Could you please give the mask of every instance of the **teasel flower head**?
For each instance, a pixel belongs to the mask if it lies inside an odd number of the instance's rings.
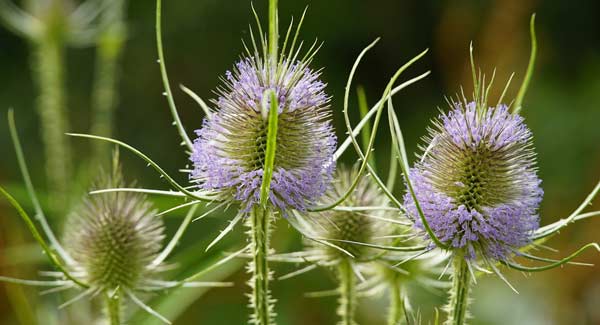
[[[485,107],[481,102],[454,102],[449,112],[443,113],[433,122],[418,161],[410,171],[410,177],[416,198],[431,229],[440,241],[455,249],[464,249],[467,258],[483,257],[501,261],[508,257],[517,249],[529,243],[531,234],[538,228],[539,222],[537,212],[543,193],[537,173],[532,134],[519,114],[510,112],[507,106],[500,104],[494,107]],[[414,219],[417,228],[424,230],[413,196],[408,191],[404,198],[409,216]]]
[[[64,240],[65,246],[75,262],[73,268],[75,274],[81,274],[81,278],[92,287],[102,290],[114,290],[119,289],[137,290],[141,285],[148,286],[147,280],[156,272],[157,268],[152,263],[160,252],[165,237],[163,222],[150,202],[146,200],[145,196],[137,193],[118,192],[87,196],[81,204],[69,217]],[[101,178],[95,187],[100,188],[120,187],[124,185],[120,170],[116,170],[111,176]]]
[[[366,261],[381,251],[355,243],[366,243],[381,242],[382,237],[391,234],[393,226],[383,220],[393,214],[386,210],[389,201],[369,176],[362,175],[354,192],[339,207],[321,212],[308,213],[307,218],[313,225],[313,237],[328,241],[334,245],[325,245],[321,242],[312,240],[306,240],[306,250],[315,252],[319,262],[325,265],[334,264],[343,259],[350,259],[355,262]],[[357,168],[341,168],[335,173],[335,177],[330,190],[324,195],[324,200],[334,200],[343,195],[357,175]]]
[[[120,167],[118,149],[113,153],[112,174],[101,172],[98,180],[94,187],[105,189],[85,194],[81,204],[69,216],[63,242],[58,241],[45,216],[30,178],[23,152],[17,134],[13,111],[10,109],[8,116],[10,131],[19,164],[28,193],[36,213],[35,219],[41,226],[41,230],[17,200],[0,186],[0,193],[16,210],[51,263],[58,272],[45,272],[52,280],[34,280],[13,278],[0,275],[0,281],[31,286],[50,287],[45,293],[58,292],[72,289],[82,291],[74,297],[58,307],[63,308],[85,297],[104,296],[107,316],[111,324],[121,324],[123,302],[124,298],[165,323],[170,324],[169,320],[144,303],[137,295],[181,287],[217,287],[230,286],[230,283],[193,281],[203,274],[198,273],[182,280],[166,281],[159,279],[159,273],[165,271],[164,262],[172,252],[190,222],[198,207],[192,207],[182,222],[177,232],[163,249],[164,227],[160,216],[170,210],[158,213],[146,199],[141,190],[130,188],[126,191],[119,189],[125,185]]]
[[[228,71],[222,79],[223,84],[216,91],[218,98],[212,102],[217,108],[204,122],[202,128],[196,131],[197,137],[194,142],[191,160],[194,166],[191,177],[200,189],[215,192],[221,199],[239,203],[246,212],[259,203],[265,157],[270,97],[266,93],[274,91],[278,100],[278,126],[274,167],[269,196],[269,205],[284,213],[291,209],[303,211],[312,205],[328,188],[335,166],[333,159],[336,141],[330,120],[329,97],[325,92],[325,84],[319,80],[320,72],[308,68],[313,52],[308,54],[306,60],[297,60],[295,55],[281,55],[281,59],[277,62],[265,53],[260,55],[257,50],[240,59],[232,71]]]

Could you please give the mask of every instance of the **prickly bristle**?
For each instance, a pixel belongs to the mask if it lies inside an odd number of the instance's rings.
[[[506,105],[484,108],[472,103],[455,104],[451,111],[441,115],[430,129],[422,155],[409,174],[414,190],[426,218],[432,229],[441,240],[458,249],[465,249],[468,257],[473,258],[479,255],[494,259],[502,259],[510,255],[513,250],[528,243],[530,233],[538,227],[537,210],[543,195],[538,177],[531,133],[520,115],[510,113]],[[407,191],[405,198],[407,210],[419,229],[423,229],[412,195]]]
[[[126,288],[135,289],[141,280],[152,272],[149,267],[161,248],[164,237],[164,228],[162,220],[156,216],[156,211],[143,195],[124,192],[114,192],[109,193],[90,195],[69,217],[65,239],[66,245],[76,263],[75,269],[82,274],[85,282],[96,288],[105,289]],[[106,188],[119,187],[123,185],[120,174],[117,172],[99,182],[94,188]]]
[[[278,129],[276,140],[275,160],[269,202],[273,207],[284,212],[289,209],[304,210],[313,204],[326,190],[330,182],[334,168],[333,156],[336,140],[330,121],[329,97],[324,92],[325,84],[318,79],[320,74],[309,69],[306,62],[291,62],[287,59],[273,65],[269,59],[250,57],[238,62],[233,72],[228,72],[223,80],[224,85],[216,90],[219,97],[214,103],[218,108],[209,118],[205,119],[202,128],[196,131],[198,137],[194,142],[194,150],[190,158],[194,165],[191,178],[200,188],[216,192],[223,200],[237,201],[247,211],[259,202],[265,156],[267,131],[268,125],[263,108],[263,96],[266,90],[274,90],[278,99]]]

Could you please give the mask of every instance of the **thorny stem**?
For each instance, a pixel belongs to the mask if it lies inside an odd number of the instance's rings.
[[[454,269],[452,289],[450,295],[450,299],[448,307],[448,318],[446,322],[447,325],[461,325],[466,323],[466,319],[468,316],[469,292],[471,281],[467,262],[462,254],[457,254],[454,258]]]
[[[398,325],[402,323],[402,320],[405,316],[404,305],[404,301],[402,297],[401,288],[399,281],[397,279],[393,279],[390,283],[389,294],[390,301],[388,313],[388,325]]]
[[[268,257],[269,236],[271,211],[267,208],[259,207],[254,207],[250,217],[250,229],[252,258],[251,263],[249,268],[252,273],[252,277],[250,281],[250,286],[252,287],[251,304],[254,309],[254,323],[261,325],[273,324],[272,306],[270,297],[269,284],[270,272],[269,274],[267,255]]]
[[[125,23],[123,19],[125,7],[125,0],[112,1],[103,13],[101,18],[105,29],[99,38],[96,53],[97,56],[96,61],[94,86],[92,97],[92,103],[93,117],[91,129],[91,133],[108,137],[112,137],[112,125],[113,113],[117,103],[118,94],[117,91],[117,78],[118,62],[121,55],[125,39],[126,29]],[[97,142],[94,149],[94,161],[104,160],[107,155],[108,143]]]
[[[355,325],[354,316],[354,312],[356,304],[355,284],[355,280],[350,261],[343,259],[337,267],[339,283],[339,304],[337,312],[341,319],[339,325]]]
[[[115,292],[112,296],[107,292],[105,294],[105,298],[108,316],[110,325],[121,325],[121,301],[119,292]]]
[[[39,89],[38,110],[41,122],[41,129],[45,152],[46,164],[46,170],[48,181],[48,192],[52,194],[52,207],[59,211],[66,205],[67,192],[71,159],[69,147],[64,133],[69,127],[65,110],[64,87],[64,49],[59,36],[53,35],[48,30],[48,34],[38,39],[34,45],[35,49],[35,55],[33,64]]]

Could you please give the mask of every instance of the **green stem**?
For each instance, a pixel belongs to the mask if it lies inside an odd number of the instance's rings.
[[[61,39],[49,32],[46,36],[40,38],[35,44],[34,70],[37,80],[39,89],[38,110],[41,122],[41,134],[44,144],[46,164],[46,170],[48,181],[48,192],[52,194],[52,207],[59,212],[66,206],[67,193],[71,160],[70,150],[67,142],[67,138],[64,134],[69,128],[65,107],[64,88],[64,49]]]
[[[92,108],[93,114],[91,130],[92,134],[112,137],[113,132],[112,127],[113,113],[116,106],[118,94],[117,91],[117,77],[118,61],[122,52],[123,47],[126,34],[126,28],[123,16],[124,16],[125,0],[112,1],[101,16],[102,25],[106,26],[99,39],[96,51],[96,58],[95,77],[92,98]],[[97,142],[94,147],[93,162],[103,161],[107,161],[108,153],[108,143]]]
[[[454,269],[452,289],[448,308],[449,314],[446,324],[451,325],[461,325],[466,323],[466,319],[468,316],[469,292],[471,284],[471,280],[467,262],[462,254],[457,254],[454,258]]]
[[[271,57],[273,65],[277,64],[278,50],[278,17],[277,12],[278,0],[270,0],[269,3],[269,45],[268,43],[269,50],[269,54]]]
[[[405,316],[404,303],[401,292],[401,288],[400,284],[398,280],[394,279],[393,281],[390,281],[389,296],[390,294],[390,303],[388,313],[388,325],[397,325],[401,324],[402,320]]]
[[[358,104],[360,115],[361,120],[368,114],[369,108],[364,88],[362,86],[358,86],[357,89]],[[371,127],[370,123],[366,123],[361,133],[361,143],[364,149],[362,150],[367,150],[369,144],[371,132]],[[375,167],[376,166],[375,159],[375,155],[370,155],[369,160],[369,164]]]
[[[346,258],[340,262],[337,269],[339,282],[339,292],[340,296],[339,299],[338,314],[341,318],[340,325],[355,325],[354,316],[354,312],[356,304],[355,281],[350,262]]]
[[[105,293],[105,298],[110,325],[121,325],[121,304],[120,293],[116,292],[112,297],[109,293]]]
[[[254,207],[250,217],[250,226],[251,248],[253,256],[250,267],[251,272],[253,273],[250,282],[250,286],[252,287],[251,304],[254,309],[253,315],[255,324],[263,325],[274,324],[272,312],[273,307],[271,301],[269,287],[270,272],[268,266],[269,233],[271,212],[268,208],[258,207]]]

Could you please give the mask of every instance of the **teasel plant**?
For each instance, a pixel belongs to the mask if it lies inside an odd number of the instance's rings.
[[[397,252],[381,251],[377,245],[403,244],[408,247],[418,241],[408,222],[398,210],[388,205],[388,200],[370,176],[363,175],[356,189],[346,200],[343,205],[324,212],[303,213],[298,229],[306,237],[304,249],[297,252],[275,254],[270,257],[272,261],[297,264],[303,267],[277,278],[281,280],[287,280],[321,267],[333,272],[338,282],[338,289],[307,293],[308,297],[338,296],[337,314],[342,325],[356,324],[355,311],[359,304],[358,299],[389,293],[388,324],[400,324],[403,320],[412,319],[413,313],[405,307],[410,306],[407,295],[407,285],[412,284],[431,290],[447,288],[447,282],[438,279],[445,256],[434,251],[415,257],[401,249]],[[324,202],[334,200],[342,194],[356,176],[357,168],[342,167],[336,171],[333,186],[322,199]]]
[[[69,124],[65,83],[66,68],[65,55],[67,47],[84,47],[92,45],[95,41],[100,28],[96,21],[108,1],[100,0],[89,0],[77,5],[69,0],[58,0],[42,1],[30,0],[24,2],[25,8],[21,9],[9,0],[1,0],[0,5],[0,22],[17,35],[28,41],[31,47],[31,65],[34,78],[38,88],[37,108],[39,116],[46,160],[46,171],[49,191],[53,193],[51,200],[52,208],[62,213],[67,207],[69,196],[69,182],[71,178],[72,163],[71,150],[67,138],[63,134],[70,129]]]
[[[352,242],[364,242],[371,243],[380,237],[389,235],[390,228],[382,222],[389,214],[386,197],[381,194],[377,186],[366,174],[362,176],[355,190],[344,202],[344,206],[339,206],[334,209],[321,212],[305,213],[301,220],[305,221],[298,226],[302,234],[307,234],[309,239],[305,240],[304,251],[275,256],[276,259],[292,262],[308,262],[308,266],[279,278],[286,279],[304,273],[321,266],[331,270],[338,282],[338,288],[334,292],[338,297],[338,304],[337,313],[340,319],[339,324],[347,325],[356,324],[355,314],[360,288],[357,282],[358,277],[362,283],[366,282],[362,269],[380,253],[368,247],[352,245]],[[340,167],[336,172],[332,187],[321,200],[326,202],[335,200],[342,195],[356,177],[357,168]],[[323,243],[332,243],[335,245],[327,245]]]
[[[157,0],[156,21],[158,60],[168,103],[177,131],[194,167],[183,170],[189,173],[191,182],[189,186],[181,185],[144,153],[121,141],[95,135],[75,134],[70,135],[115,143],[132,152],[144,160],[170,184],[172,190],[109,188],[92,192],[92,194],[128,191],[178,197],[189,200],[169,210],[202,204],[215,205],[204,215],[235,205],[238,212],[228,225],[206,248],[211,248],[244,219],[248,227],[249,244],[224,259],[229,259],[248,252],[252,257],[248,267],[251,287],[250,300],[253,311],[250,322],[260,324],[274,324],[273,300],[270,295],[269,282],[272,276],[268,266],[269,242],[272,222],[276,216],[284,216],[293,226],[297,224],[295,211],[325,211],[339,206],[354,190],[360,181],[358,176],[340,198],[326,205],[318,205],[317,201],[329,186],[337,160],[352,143],[349,138],[336,147],[336,140],[330,121],[329,97],[324,93],[325,84],[319,80],[320,71],[311,70],[309,66],[319,47],[317,41],[302,55],[303,42],[297,42],[304,13],[292,35],[293,21],[287,30],[281,50],[279,44],[277,1],[269,1],[269,32],[263,33],[259,17],[253,9],[258,28],[258,38],[250,27],[251,47],[245,46],[246,53],[231,72],[227,72],[216,92],[219,97],[211,103],[217,108],[211,107],[188,88],[182,86],[182,90],[195,99],[206,114],[202,128],[196,131],[197,137],[193,142],[189,137],[180,119],[172,94],[166,68],[161,35],[161,1]],[[385,99],[425,77],[428,72],[393,87],[400,74],[426,53],[423,52],[400,68],[389,82],[380,100],[351,132],[356,136],[370,119],[375,118],[366,156],[370,156]],[[357,175],[361,175],[367,168],[366,160],[361,163]],[[358,61],[375,44],[376,40],[360,53]],[[351,71],[351,79],[356,68],[356,64]]]
[[[378,296],[387,293],[389,297],[387,323],[391,325],[406,323],[419,323],[420,311],[414,312],[411,308],[408,289],[413,286],[438,294],[443,290],[448,288],[448,282],[442,279],[443,262],[447,260],[447,255],[434,250],[414,255],[413,250],[422,248],[424,242],[413,230],[410,222],[399,208],[390,206],[389,198],[379,189],[375,181],[381,182],[376,173],[374,177],[363,175],[356,189],[342,205],[327,211],[309,213],[295,212],[303,215],[297,218],[302,221],[296,227],[305,237],[305,249],[297,252],[277,254],[272,256],[274,262],[294,263],[303,267],[278,278],[286,280],[316,269],[320,266],[333,270],[339,282],[339,287],[334,290],[307,293],[308,297],[338,296],[340,324],[355,324],[354,310],[358,304],[356,299]],[[336,172],[333,185],[322,200],[330,201],[340,196],[356,176],[357,170],[356,168],[343,167]],[[389,169],[385,186],[389,194],[395,188],[398,165],[395,155],[390,155]],[[357,90],[359,110],[363,118],[369,112],[364,90],[359,86]],[[369,148],[371,126],[367,123],[361,133],[362,147]],[[369,160],[371,172],[375,172],[375,160],[373,155]],[[391,152],[397,149],[396,144],[392,142]]]
[[[165,237],[162,217],[142,193],[116,192],[99,195],[86,195],[69,216],[63,243],[58,240],[47,221],[31,181],[16,129],[13,111],[9,110],[8,116],[10,132],[25,185],[35,211],[35,221],[14,197],[0,186],[0,191],[4,197],[17,211],[38,243],[56,271],[43,271],[39,273],[50,279],[32,280],[0,276],[0,281],[17,284],[48,288],[41,293],[46,294],[74,290],[78,291],[77,295],[60,305],[60,310],[82,299],[98,297],[103,299],[107,323],[113,325],[124,324],[126,315],[125,308],[128,304],[137,306],[167,324],[172,323],[143,302],[144,297],[179,287],[227,287],[233,284],[225,282],[199,282],[194,280],[214,267],[209,267],[187,279],[166,281],[160,275],[170,267],[165,261],[171,254],[196,212],[196,206],[190,209],[176,233],[166,246],[162,248]],[[105,187],[124,187],[124,182],[119,163],[118,151],[114,151],[111,174],[102,172],[96,186]]]
[[[523,82],[514,101],[510,105],[502,104],[512,76],[495,106],[488,106],[488,96],[494,77],[487,84],[481,72],[476,73],[472,45],[470,52],[474,89],[473,100],[467,100],[463,92],[454,100],[449,98],[450,112],[442,112],[430,127],[414,166],[410,168],[401,130],[391,99],[387,101],[392,141],[397,144],[397,157],[406,187],[403,203],[397,200],[390,200],[406,213],[414,228],[429,243],[420,252],[439,249],[452,255],[451,261],[444,269],[443,274],[451,267],[452,286],[447,307],[447,324],[465,324],[469,317],[470,289],[480,274],[495,274],[516,291],[501,273],[499,265],[525,272],[538,272],[569,264],[590,265],[571,261],[586,250],[592,248],[600,251],[598,243],[588,243],[561,261],[529,254],[532,249],[543,247],[543,243],[571,223],[600,215],[599,211],[583,212],[600,190],[600,181],[581,204],[568,216],[554,223],[540,227],[537,211],[543,195],[537,174],[536,159],[531,133],[520,114],[524,97],[533,72],[537,50],[533,15],[530,22],[532,52]],[[526,266],[518,262],[517,258],[546,263],[541,266]],[[358,154],[362,157],[366,156],[354,141]]]

